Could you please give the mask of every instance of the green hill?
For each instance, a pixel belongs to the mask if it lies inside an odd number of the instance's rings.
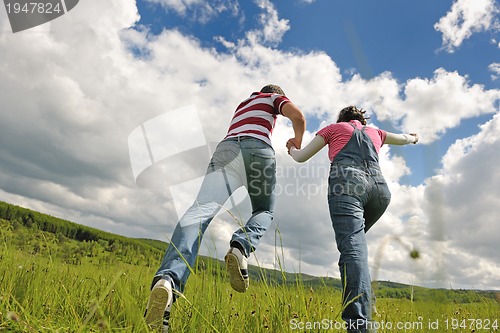
[[[110,233],[21,207],[0,201],[0,226],[3,230],[2,235],[9,238],[9,243],[13,244],[18,249],[31,254],[45,254],[71,264],[81,264],[83,260],[97,263],[116,264],[121,263],[151,267],[156,267],[159,263],[168,244],[158,240],[130,238]],[[496,293],[489,291],[450,290],[438,290],[385,281],[380,281],[375,284],[375,289],[379,298],[392,298],[418,300],[432,299],[446,302],[452,300],[459,303],[466,302],[479,302],[483,298],[494,298]],[[291,273],[251,266],[249,272],[251,280],[258,281],[264,281],[270,285],[292,285],[298,283],[309,288],[329,287],[341,290],[341,283],[339,279]],[[212,269],[214,275],[224,271],[224,263],[216,259],[200,256],[196,269],[201,270]]]

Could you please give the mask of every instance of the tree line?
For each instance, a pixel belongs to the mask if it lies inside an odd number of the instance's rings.
[[[78,264],[82,262],[83,258],[91,258],[95,261],[108,263],[120,261],[133,264],[157,265],[168,244],[160,241],[130,238],[110,233],[97,229],[85,226],[66,220],[0,201],[0,229],[5,241],[19,249],[32,254],[46,254],[59,257],[69,263]]]
[[[129,238],[86,226],[0,201],[0,242],[4,242],[0,248],[0,261],[2,257],[2,250],[7,246],[31,255],[46,256],[55,259],[59,259],[69,264],[80,265],[85,261],[109,267],[122,263],[156,268],[161,259],[168,244],[157,240]],[[495,293],[490,291],[453,290],[433,289],[384,281],[375,283],[375,291],[378,298],[389,298],[406,299],[416,301],[432,300],[445,302],[468,303],[479,302],[489,298],[495,298]],[[299,273],[291,273],[250,266],[249,270],[253,280],[264,281],[270,285],[295,284],[299,281],[305,286],[316,289],[323,287],[341,289],[341,281],[335,278],[315,277]],[[225,274],[224,263],[214,258],[200,257],[194,271],[211,271],[211,274]]]

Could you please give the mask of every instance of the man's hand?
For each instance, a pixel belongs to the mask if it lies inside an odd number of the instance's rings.
[[[301,143],[298,139],[294,138],[291,138],[287,141],[286,146],[288,150],[289,155],[292,147],[294,147],[298,149],[300,149],[301,145]]]

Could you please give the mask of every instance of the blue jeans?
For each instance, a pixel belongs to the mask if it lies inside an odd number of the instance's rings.
[[[186,212],[177,224],[159,269],[155,275],[155,279],[164,276],[168,276],[178,291],[183,291],[197,256],[203,235],[209,224],[226,201],[236,189],[242,186],[246,186],[252,206],[252,215],[243,227],[234,232],[230,243],[236,242],[244,250],[246,257],[255,250],[261,238],[273,220],[274,192],[276,181],[276,171],[275,154],[273,148],[261,140],[248,137],[228,138],[220,143],[213,155],[195,202]]]
[[[372,296],[371,281],[368,264],[368,249],[365,234],[382,215],[385,211],[390,201],[390,192],[377,162],[366,162],[362,164],[339,163],[332,163],[330,173],[328,198],[330,214],[336,238],[337,247],[340,253],[339,266],[343,287],[343,304],[345,308],[341,316],[346,322],[349,332],[366,332],[368,323],[371,319]]]

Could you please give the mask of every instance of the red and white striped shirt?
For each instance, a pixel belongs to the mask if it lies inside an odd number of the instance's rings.
[[[288,98],[282,95],[271,93],[254,92],[250,97],[242,102],[237,108],[234,114],[225,139],[228,138],[242,136],[250,136],[262,140],[271,146],[271,135],[276,121],[277,115],[282,113],[282,108],[286,103],[290,102]]]

